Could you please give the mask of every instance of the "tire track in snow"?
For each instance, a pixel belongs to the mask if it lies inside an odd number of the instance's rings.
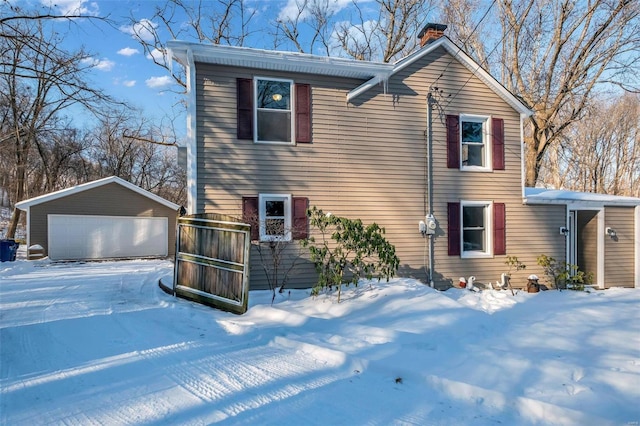
[[[193,347],[187,352],[191,359],[164,364],[162,352],[149,351],[142,355],[159,366],[163,362],[163,371],[177,387],[182,388],[201,402],[201,408],[205,409],[210,421],[219,420],[237,415],[273,402],[286,400],[303,392],[327,385],[346,376],[346,370],[343,368],[346,354],[317,346],[289,340],[284,338],[277,338],[272,341],[248,348],[244,346],[235,348],[228,348],[221,352],[212,354],[210,344],[199,348]],[[175,415],[179,417],[180,407],[174,407]]]

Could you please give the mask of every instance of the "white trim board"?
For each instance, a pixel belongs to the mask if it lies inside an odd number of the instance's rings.
[[[57,191],[22,201],[16,204],[16,207],[26,211],[29,207],[61,198],[106,185],[112,183],[116,183],[141,195],[176,211],[180,208],[180,206],[141,188],[127,181],[116,176],[109,177],[82,184],[69,188]]]

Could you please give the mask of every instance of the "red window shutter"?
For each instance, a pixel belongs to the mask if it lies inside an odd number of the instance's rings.
[[[296,121],[295,125],[296,139],[296,143],[311,143],[311,86],[308,84],[295,84],[295,113]]]
[[[294,240],[304,239],[308,237],[308,219],[307,214],[308,202],[308,198],[304,197],[292,197],[293,207],[292,211],[293,221],[293,225],[292,236]]]
[[[460,242],[461,238],[460,221],[460,203],[448,203],[448,255],[452,256],[461,254],[461,249]]]
[[[242,207],[243,221],[246,223],[251,225],[251,240],[259,240],[259,201],[258,197],[243,197],[242,202]]]
[[[505,163],[504,132],[504,120],[500,118],[492,118],[492,143],[493,165],[493,170],[505,170]]]
[[[253,139],[253,82],[251,79],[237,78],[237,139]]]
[[[506,208],[504,203],[494,203],[493,206],[493,216],[494,214],[493,227],[494,255],[506,255]]]
[[[455,115],[446,115],[447,139],[447,167],[458,169],[460,166],[460,139],[459,120],[459,116]]]

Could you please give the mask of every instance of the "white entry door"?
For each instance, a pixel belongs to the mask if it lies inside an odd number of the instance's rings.
[[[48,215],[48,255],[51,260],[92,259],[134,257],[166,256],[168,252],[168,219],[160,217],[85,216],[81,215],[53,215]]]

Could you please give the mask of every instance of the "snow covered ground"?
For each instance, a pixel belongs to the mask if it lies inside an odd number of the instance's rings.
[[[20,260],[0,264],[0,422],[7,425],[71,424],[112,424],[367,425],[531,425],[637,425],[640,420],[640,289],[614,289],[589,293],[551,291],[535,294],[488,291],[477,293],[455,289],[440,293],[412,280],[401,279],[346,288],[338,305],[333,294],[311,299],[307,291],[297,290],[280,295],[271,307],[269,291],[250,292],[250,310],[241,317],[168,296],[157,287],[158,279],[172,275],[172,262],[159,260],[56,264],[44,260],[32,262]]]

